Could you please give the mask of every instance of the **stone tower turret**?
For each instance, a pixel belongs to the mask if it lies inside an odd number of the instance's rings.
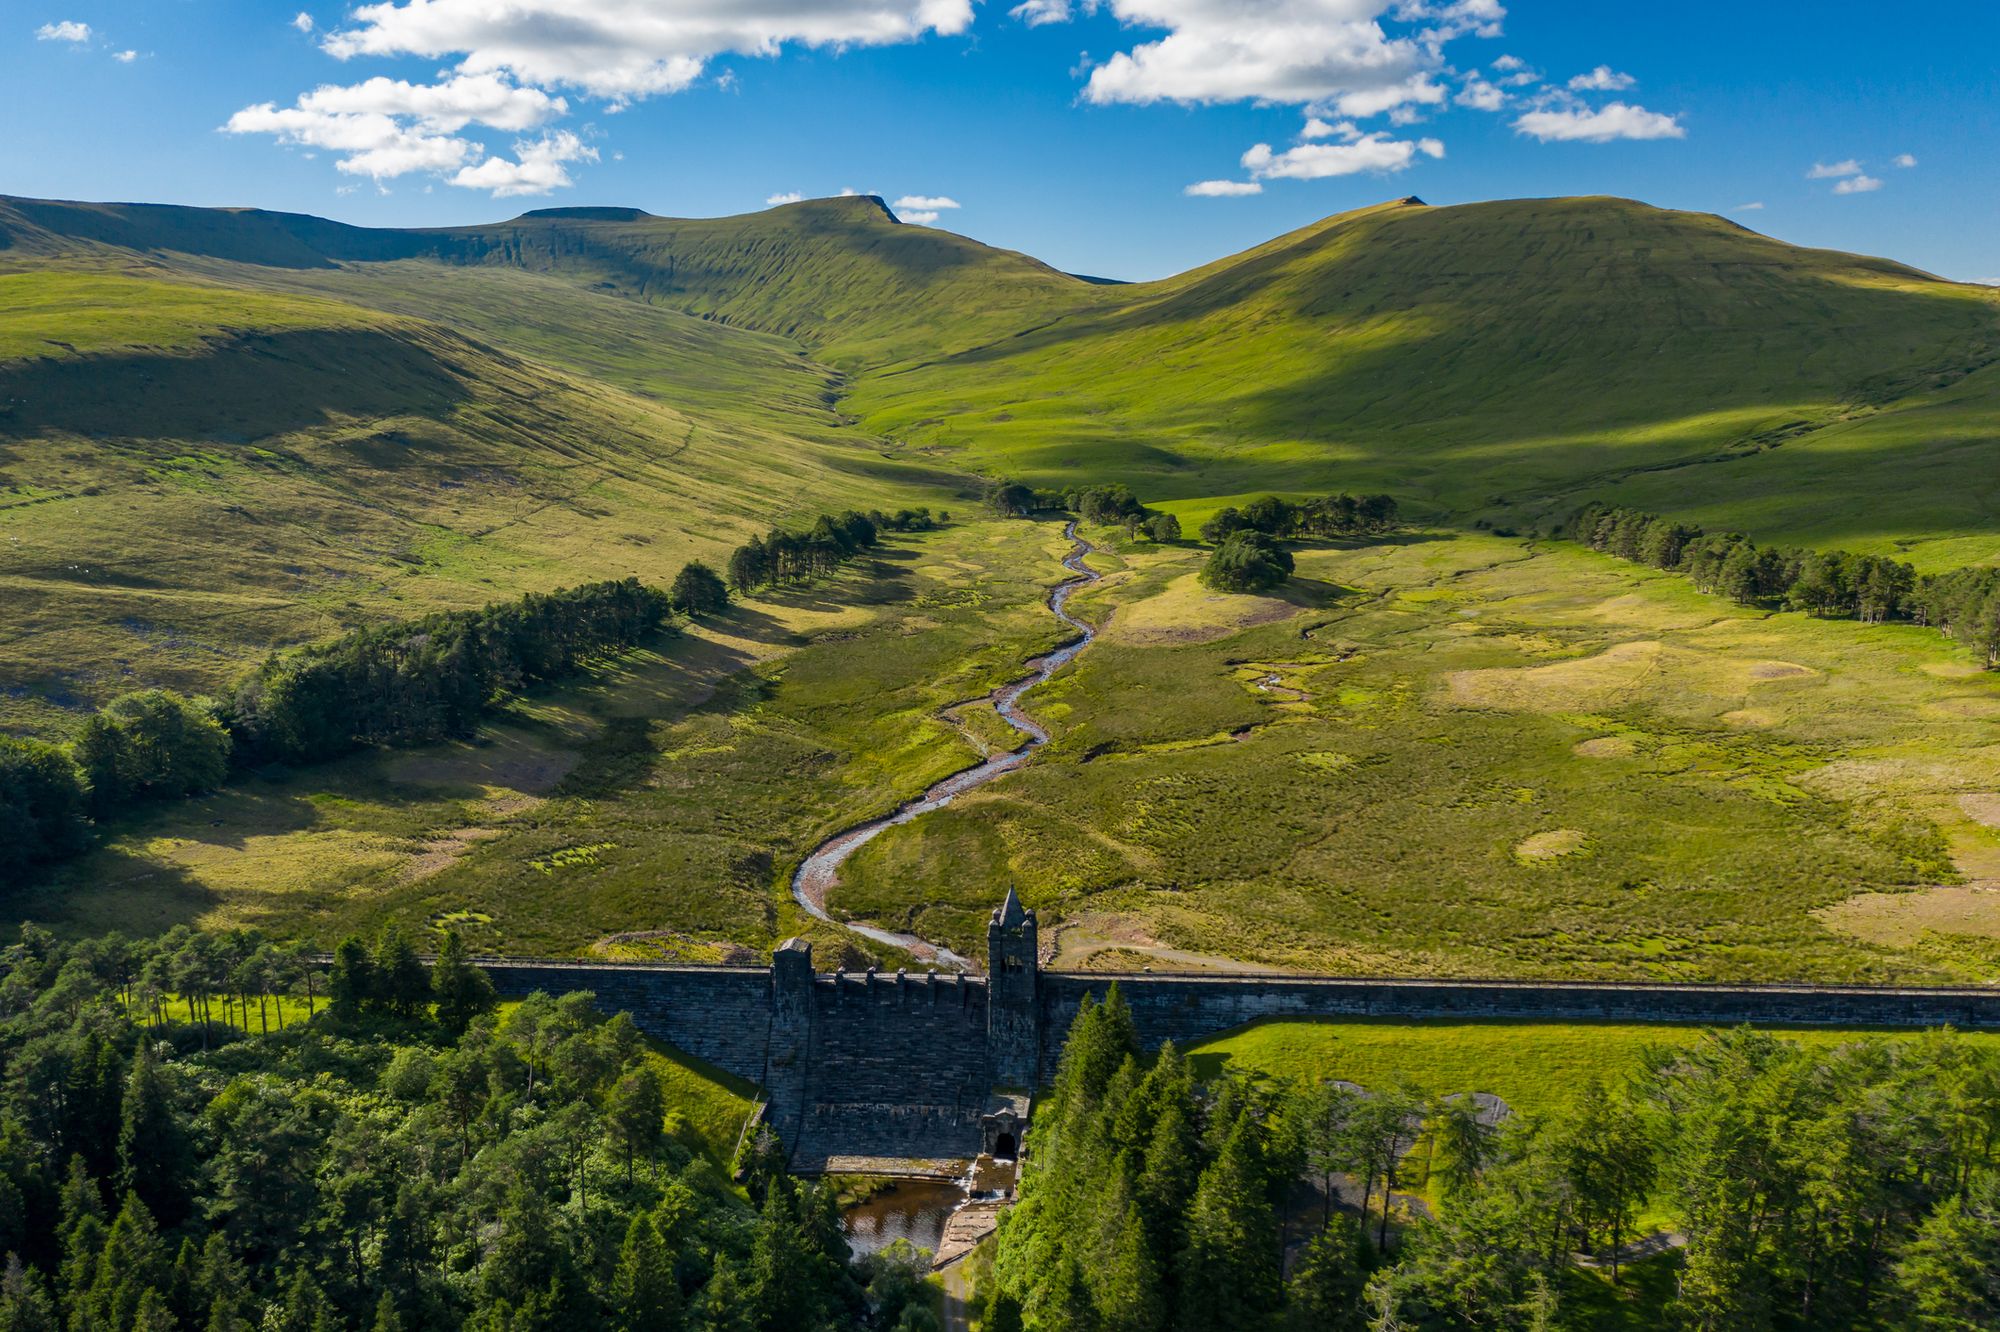
[[[1038,1077],[1040,1048],[1039,1036],[1038,953],[1037,923],[1034,911],[1023,908],[1011,886],[1002,905],[991,914],[988,935],[988,1043],[995,1085],[1032,1089]]]

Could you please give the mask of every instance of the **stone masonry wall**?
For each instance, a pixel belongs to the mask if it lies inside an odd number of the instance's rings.
[[[629,1012],[640,1030],[740,1077],[762,1084],[766,1079],[766,1059],[771,1019],[772,971],[763,967],[688,967],[481,961],[501,995],[518,999],[538,990],[554,995],[581,990],[594,992],[604,1013]]]
[[[969,1158],[979,1149],[979,1116],[993,1081],[988,1045],[988,985],[982,978],[841,974],[815,977],[812,1037],[802,1128],[794,1144],[793,1163],[798,1170],[819,1169],[830,1156],[844,1155],[903,1158]]]
[[[1850,1026],[2000,1028],[2000,988],[1869,988],[1339,979],[1272,976],[1168,976],[1030,972],[996,990],[985,977],[814,973],[808,946],[792,940],[767,968],[483,961],[503,995],[592,990],[605,1012],[628,1011],[643,1031],[765,1088],[769,1118],[791,1151],[795,1169],[817,1169],[832,1155],[952,1159],[977,1152],[981,1109],[1001,1078],[997,1054],[1039,1047],[1040,1082],[1048,1084],[1081,1000],[1117,982],[1148,1049],[1170,1039],[1184,1045],[1254,1021],[1274,1018],[1523,1019]]]

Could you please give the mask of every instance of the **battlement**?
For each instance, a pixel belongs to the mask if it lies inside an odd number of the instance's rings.
[[[1737,1025],[2000,1029],[2000,988],[1570,982],[1253,975],[1176,975],[1043,972],[1038,963],[1037,918],[1011,890],[989,920],[987,977],[945,973],[815,971],[810,943],[795,938],[779,946],[768,968],[506,960],[483,961],[502,994],[590,990],[607,1011],[629,1011],[640,1029],[764,1088],[771,1122],[787,1145],[796,1169],[816,1169],[835,1156],[950,1159],[976,1155],[985,1133],[1019,1141],[1016,1122],[996,1130],[990,1109],[995,1088],[1032,1088],[1050,1081],[1070,1026],[1086,996],[1101,1000],[1115,980],[1148,1050],[1170,1039],[1182,1045],[1260,1020],[1361,1018],[1660,1022]]]

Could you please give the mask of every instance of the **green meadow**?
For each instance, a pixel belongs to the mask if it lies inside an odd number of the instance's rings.
[[[1203,549],[1091,532],[1104,582],[1075,600],[1102,638],[1028,703],[1056,737],[1028,768],[869,844],[846,868],[832,908],[977,951],[986,910],[1009,883],[1045,913],[1061,965],[1704,978],[1985,979],[2000,968],[2000,685],[1934,631],[1753,612],[1539,535],[1585,499],[1617,501],[1757,537],[1894,553],[1932,570],[1994,559],[1983,457],[2000,422],[2000,309],[1992,294],[1879,260],[1788,247],[1715,218],[1602,199],[1366,208],[1160,283],[1097,285],[845,199],[716,220],[547,215],[479,228],[373,233],[277,216],[0,202],[0,729],[61,738],[107,697],[146,685],[219,692],[269,651],[377,623],[613,576],[664,582],[690,557],[718,562],[752,531],[845,507],[951,509],[943,531],[899,538],[824,584],[744,599],[726,615],[514,704],[466,742],[246,774],[225,789],[109,828],[97,849],[6,895],[0,911],[74,932],[247,925],[324,942],[385,923],[453,926],[485,950],[713,960],[753,955],[802,930],[834,957],[896,959],[799,915],[785,885],[806,850],[1013,740],[984,698],[1059,638],[1041,603],[1063,547],[1054,524],[994,520],[975,504],[983,479],[1123,483],[1194,530],[1216,508],[1266,492],[1391,491],[1415,523],[1389,540],[1301,547],[1298,577],[1274,597],[1216,596],[1196,582]]]

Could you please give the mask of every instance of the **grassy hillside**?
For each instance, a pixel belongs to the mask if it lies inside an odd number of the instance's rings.
[[[1045,482],[1113,474],[1157,495],[1221,497],[1267,489],[1386,488],[1451,515],[1512,522],[1566,508],[1641,470],[1700,460],[1663,481],[1687,502],[1727,512],[1741,461],[1761,458],[1773,494],[1788,484],[1794,495],[1756,514],[1773,537],[1851,536],[1853,522],[1817,526],[1828,513],[1850,516],[1877,492],[1880,473],[1926,454],[1922,433],[1884,431],[1861,443],[1862,461],[1827,470],[1812,432],[1918,400],[1951,422],[1991,411],[1990,376],[1959,382],[2000,355],[2000,305],[1988,289],[1949,284],[1886,261],[1789,247],[1711,216],[1669,212],[1618,199],[1561,199],[1428,208],[1411,201],[1341,215],[1179,278],[1112,290],[1114,304],[1070,314],[1008,340],[859,382],[849,401],[868,426],[917,446],[946,450],[969,466]],[[1964,454],[1929,468],[1889,521],[1896,534],[1921,539],[2000,519],[1986,504],[1969,516],[1962,500],[1934,519],[1924,505],[1978,470]]]
[[[933,499],[920,470],[884,460],[859,436],[837,432],[822,400],[824,373],[780,342],[673,317],[619,302],[620,319],[593,316],[588,295],[556,303],[577,331],[568,368],[549,365],[431,322],[331,299],[257,290],[129,264],[101,269],[20,256],[20,271],[0,274],[0,580],[12,612],[0,630],[0,725],[58,733],[111,693],[156,682],[192,691],[217,688],[271,647],[438,607],[476,605],[525,590],[633,574],[663,582],[689,557],[717,558],[752,529],[833,506]],[[500,334],[522,325],[536,279],[510,273],[511,282],[468,282],[468,300]],[[516,345],[552,348],[564,335],[544,322],[521,330]],[[388,303],[413,312],[442,294],[419,286]],[[642,393],[582,373],[593,364]]]

